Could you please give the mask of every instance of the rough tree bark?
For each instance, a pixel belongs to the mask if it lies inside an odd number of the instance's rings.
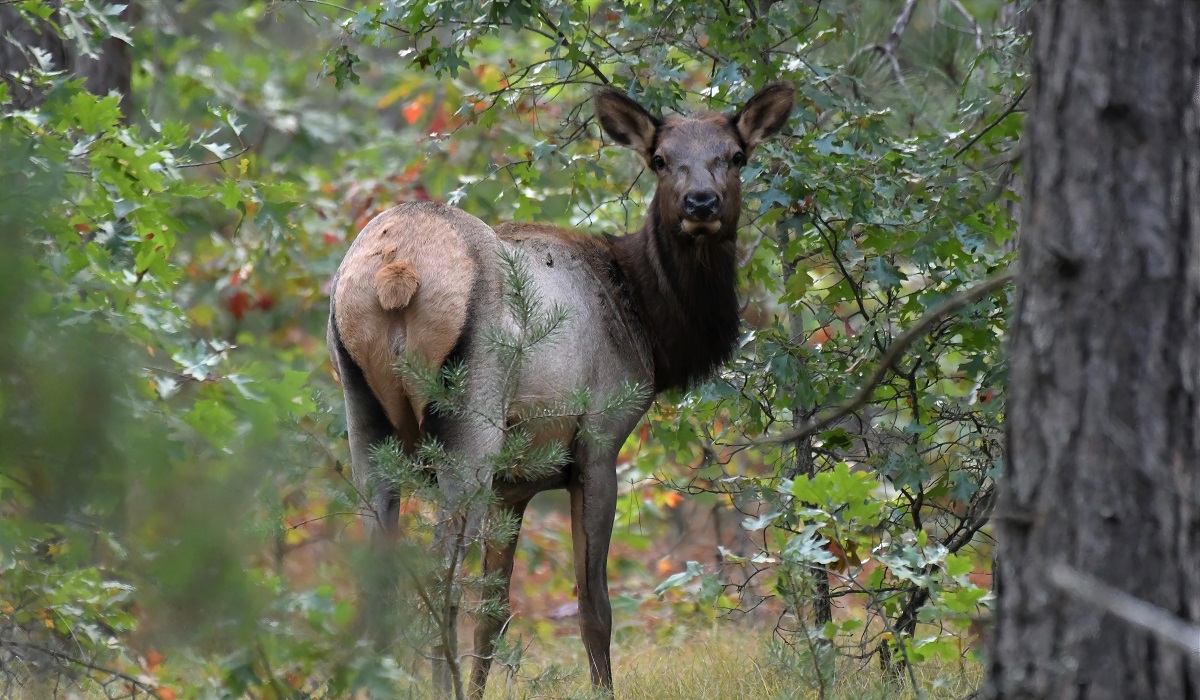
[[[9,84],[13,105],[18,109],[29,109],[40,103],[43,96],[25,88],[11,79],[8,75],[29,69],[28,52],[32,47],[47,52],[56,66],[85,78],[86,89],[94,95],[107,95],[116,90],[122,95],[120,107],[126,121],[132,113],[131,82],[132,65],[128,44],[113,38],[105,39],[98,48],[96,59],[85,55],[75,46],[61,37],[48,26],[35,27],[24,20],[15,8],[0,2],[0,80]],[[127,6],[119,17],[126,22],[132,21],[133,5],[132,0],[104,0],[101,4],[122,4]]]
[[[994,699],[1200,699],[1200,652],[1187,653],[1082,601],[1067,588],[1050,584],[1049,570],[1064,564],[1185,620],[1200,621],[1200,174],[1200,88],[1200,0],[1053,0],[1034,5],[1035,78],[1025,146],[1027,189],[1020,254],[1019,299],[1013,322],[1009,415],[1009,466],[996,516],[1002,566],[988,691]]]

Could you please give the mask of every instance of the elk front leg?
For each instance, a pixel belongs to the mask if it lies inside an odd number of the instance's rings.
[[[470,697],[474,700],[482,700],[497,640],[504,628],[510,609],[510,587],[521,520],[528,503],[528,499],[506,506],[500,511],[504,517],[516,518],[518,529],[510,542],[489,544],[486,548],[483,564],[483,573],[485,577],[495,573],[499,573],[501,583],[497,594],[501,603],[500,615],[482,617],[477,621],[475,633],[475,657],[472,668],[470,687]]]
[[[581,636],[588,656],[593,686],[612,690],[612,679],[610,649],[612,622],[607,579],[607,559],[616,508],[617,489],[615,455],[602,458],[588,455],[589,448],[576,446],[576,468],[568,487],[571,503],[574,564],[578,594]]]

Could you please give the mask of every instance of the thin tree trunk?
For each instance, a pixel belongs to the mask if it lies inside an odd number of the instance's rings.
[[[45,22],[35,26],[25,21],[15,8],[0,3],[0,80],[8,84],[14,107],[21,109],[29,109],[41,103],[42,95],[26,88],[10,78],[11,74],[26,70],[30,67],[29,52],[34,48],[46,52],[55,68],[69,71],[84,78],[87,90],[96,95],[107,95],[114,91],[121,94],[121,112],[127,121],[133,110],[131,91],[132,64],[128,44],[111,37],[100,42],[96,58],[88,57],[76,46],[59,35]],[[109,5],[120,4],[127,5],[119,17],[126,22],[132,21],[133,3],[129,0],[104,0],[101,4]],[[9,42],[4,35],[11,35],[18,45]]]
[[[818,625],[822,625],[832,620],[832,606],[827,572],[823,569],[812,574],[812,601],[814,622]],[[809,435],[794,443],[794,461],[787,471],[788,478],[811,477],[817,472],[812,450],[813,436]],[[793,275],[798,274],[794,261],[788,258],[786,254],[791,237],[791,230],[802,225],[800,218],[795,218],[789,223],[778,227],[778,243],[781,256],[781,263],[785,284]],[[788,313],[788,333],[792,343],[802,343],[804,335],[803,321],[798,305],[792,305]],[[792,425],[793,429],[806,425],[815,413],[815,409],[805,412],[797,406],[792,406]],[[793,389],[787,393],[794,396],[797,392]]]
[[[1184,652],[1080,599],[1068,586],[1052,584],[1049,573],[1064,565],[1188,621],[1200,621],[1200,137],[1197,127],[1200,65],[1200,1],[1047,0],[1034,7],[1035,77],[1026,135],[1027,189],[1020,253],[1019,298],[1013,322],[1009,419],[1009,464],[996,517],[1004,578],[998,589],[997,621],[988,690],[994,699],[1200,699],[1200,654]]]

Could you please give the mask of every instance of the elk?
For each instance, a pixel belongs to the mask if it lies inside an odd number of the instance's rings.
[[[647,217],[638,231],[625,235],[593,235],[540,223],[505,223],[493,228],[459,209],[433,202],[402,204],[378,215],[359,233],[336,273],[331,290],[328,344],[335,372],[343,386],[354,482],[369,501],[365,520],[374,537],[397,527],[400,495],[379,482],[371,467],[372,449],[389,438],[408,450],[430,436],[477,469],[436,477],[442,493],[491,486],[502,508],[519,520],[533,495],[551,488],[569,491],[580,628],[594,686],[611,689],[611,612],[607,581],[607,558],[617,502],[616,462],[620,448],[653,400],[648,391],[635,410],[616,416],[590,413],[544,424],[535,439],[560,441],[569,448],[569,463],[556,474],[528,480],[492,480],[483,463],[501,448],[507,416],[501,415],[496,363],[484,340],[490,329],[512,324],[503,296],[500,255],[516,255],[525,261],[536,297],[567,310],[564,329],[553,345],[533,352],[517,392],[522,397],[549,399],[566,396],[583,385],[600,401],[633,381],[657,392],[688,386],[708,376],[731,356],[739,334],[736,238],[742,202],[741,171],[753,149],[781,129],[791,114],[796,90],[788,83],[771,83],[733,113],[703,111],[687,116],[656,117],[614,88],[601,88],[592,98],[600,128],[611,140],[640,154],[658,181]],[[428,410],[425,400],[394,366],[407,353],[438,367],[452,360],[465,363],[467,399],[489,420],[455,420]],[[469,693],[481,698],[502,621],[478,620]],[[506,604],[517,543],[485,547],[483,569],[501,573]],[[435,680],[445,693],[458,683],[435,665]],[[466,527],[477,528],[483,514],[474,513]],[[605,439],[581,439],[585,432]]]

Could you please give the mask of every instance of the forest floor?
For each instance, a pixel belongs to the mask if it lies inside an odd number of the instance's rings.
[[[826,669],[823,689],[810,654],[774,642],[769,629],[744,625],[719,624],[705,630],[692,630],[662,638],[650,635],[616,640],[613,646],[616,698],[627,700],[761,699],[766,700],[902,700],[916,697],[907,674],[899,682],[881,672],[877,655],[863,662],[841,656],[832,669]],[[539,697],[578,700],[593,698],[582,645],[577,636],[564,636],[549,644],[542,638],[525,644],[524,662],[513,673],[494,665],[489,682],[488,700],[532,700]],[[933,660],[916,665],[912,670],[926,700],[962,700],[979,688],[983,678],[983,665],[969,657],[952,662]],[[425,700],[423,693],[411,696]]]
[[[983,681],[984,666],[969,655],[953,661],[929,660],[919,664],[898,680],[882,672],[876,655],[861,661],[843,655],[819,677],[811,655],[780,643],[768,627],[719,623],[702,630],[682,625],[663,625],[656,634],[619,637],[613,645],[616,700],[961,700],[972,697]],[[485,700],[600,700],[603,696],[591,690],[582,644],[577,635],[527,637],[515,633],[510,641],[522,645],[521,662],[514,668],[494,664]],[[66,685],[30,683],[14,689],[13,700],[40,700],[53,697],[98,700],[107,696],[96,686],[78,688],[68,681]],[[426,668],[418,670],[418,678],[409,686],[398,688],[394,698],[406,700],[433,700]],[[319,682],[315,691],[302,697],[335,700],[322,692]],[[912,678],[921,689],[921,694],[913,693]],[[469,664],[464,664],[464,683],[469,673]],[[251,694],[245,698],[283,696]],[[161,697],[179,698],[174,692]]]

